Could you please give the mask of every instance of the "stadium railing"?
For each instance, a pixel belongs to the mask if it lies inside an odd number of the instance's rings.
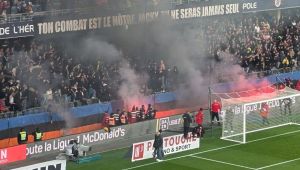
[[[2,17],[0,20],[0,23],[9,23],[24,22],[32,21],[33,19],[33,15],[28,13],[23,13],[25,14],[15,14],[7,15],[6,17]]]

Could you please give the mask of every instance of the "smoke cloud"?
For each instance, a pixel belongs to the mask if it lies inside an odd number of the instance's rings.
[[[143,103],[144,94],[140,93],[141,87],[141,86],[147,82],[148,76],[143,77],[139,75],[132,69],[127,61],[123,61],[120,68],[121,82],[120,88],[118,92],[119,95],[124,102],[124,105],[125,109],[129,110],[133,106],[139,106],[146,103]]]
[[[116,77],[120,79],[119,85],[120,87],[117,93],[120,98],[124,101],[124,107],[127,109],[131,108],[133,105],[138,106],[145,104],[143,101],[144,94],[140,92],[141,86],[147,84],[148,78],[149,77],[145,72],[137,73],[134,69],[132,63],[130,63],[129,59],[121,50],[117,49],[116,45],[103,40],[100,36],[96,38],[88,38],[83,40],[78,51],[77,54],[78,56],[82,56],[82,58],[87,60],[96,61],[99,59],[105,63],[110,64],[115,64],[119,65],[119,76]],[[118,81],[117,79],[113,81]]]
[[[223,49],[219,48],[218,54],[218,59],[213,56],[208,55],[209,43],[205,37],[204,26],[210,23],[201,23],[202,26],[193,24],[177,24],[173,23],[168,19],[164,18],[164,19],[151,24],[146,28],[147,36],[144,47],[146,47],[145,51],[150,51],[155,48],[155,54],[160,54],[160,58],[166,60],[167,65],[177,65],[180,75],[179,81],[176,92],[180,100],[178,104],[185,107],[191,105],[196,106],[208,104],[208,93],[209,87],[216,83],[232,81],[239,87],[235,90],[242,89],[255,89],[254,85],[247,83],[249,77],[241,67],[241,66],[236,63],[237,56],[230,53],[228,49]],[[267,82],[263,82],[262,85],[267,84]]]
[[[82,41],[81,48],[79,48],[80,52],[81,55],[82,53],[82,57],[89,60],[93,60],[101,58],[102,59],[107,63],[112,63],[118,61],[120,61],[122,58],[123,53],[119,50],[113,45],[107,42],[100,40],[102,39],[98,39],[92,38],[91,37],[86,39],[85,39]]]

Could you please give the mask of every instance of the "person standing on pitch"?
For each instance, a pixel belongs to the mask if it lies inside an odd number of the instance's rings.
[[[160,131],[156,132],[154,141],[153,145],[154,149],[153,157],[156,158],[156,161],[160,162],[160,160],[161,162],[164,156],[163,149],[163,139],[161,134],[162,130],[158,130]]]
[[[203,125],[201,124],[203,124],[204,116],[203,112],[203,108],[200,108],[198,112],[195,117],[195,121],[197,124],[197,125],[193,130],[193,137],[194,137],[196,133],[198,138],[199,137],[201,137],[199,136],[203,137],[204,131]]]
[[[215,101],[211,104],[211,121],[212,125],[215,117],[216,118],[219,126],[220,124],[221,126],[219,118],[219,114],[221,110],[221,105],[217,100],[213,100]]]
[[[192,123],[192,119],[189,113],[190,112],[187,112],[183,114],[182,118],[183,124],[183,128],[184,138],[187,138],[188,136],[188,135],[190,128],[190,123]]]
[[[268,124],[270,124],[268,120],[269,112],[269,107],[267,103],[262,103],[261,110],[260,109],[260,114],[262,118],[262,121],[263,125]]]
[[[284,109],[284,113],[286,116],[287,113],[287,109],[290,116],[291,115],[291,111],[292,99],[290,98],[285,98],[286,99],[283,99]]]

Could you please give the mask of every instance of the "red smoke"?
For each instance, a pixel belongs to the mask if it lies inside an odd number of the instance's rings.
[[[238,81],[233,83],[235,84],[231,86],[230,85],[229,91],[225,93],[216,93],[217,96],[224,99],[236,99],[240,101],[242,100],[243,101],[247,102],[256,101],[262,99],[266,99],[276,97],[278,92],[279,92],[285,89],[285,85],[279,85],[278,87],[272,83],[271,84],[268,80],[264,79],[261,81],[256,82],[244,79],[246,78],[242,76],[240,76]],[[277,87],[278,89],[280,91],[277,91]]]

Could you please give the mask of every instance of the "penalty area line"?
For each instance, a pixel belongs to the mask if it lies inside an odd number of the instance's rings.
[[[222,161],[211,159],[198,156],[189,156],[191,157],[199,159],[201,159],[209,161],[218,163],[223,164],[229,165],[242,168],[247,169],[255,170],[257,169],[253,168],[241,165],[230,163]]]
[[[277,163],[275,164],[273,164],[266,166],[255,169],[255,170],[259,170],[268,168],[280,165],[289,163],[294,162],[300,160],[300,158],[296,158],[296,159],[286,161]]]
[[[194,153],[186,155],[175,157],[168,159],[166,159],[161,162],[154,162],[143,164],[136,166],[128,168],[121,169],[124,170],[128,170],[135,169],[151,165],[159,163],[162,163],[168,161],[179,159],[196,155],[204,153],[216,151],[233,147],[242,145],[246,145],[242,143],[236,143],[238,144],[234,144],[222,147],[217,148],[204,151]],[[295,130],[297,131],[293,131],[280,134],[267,137],[254,140],[248,142],[245,144],[252,143],[265,140],[274,138],[282,136],[291,134],[300,132],[300,130]]]

